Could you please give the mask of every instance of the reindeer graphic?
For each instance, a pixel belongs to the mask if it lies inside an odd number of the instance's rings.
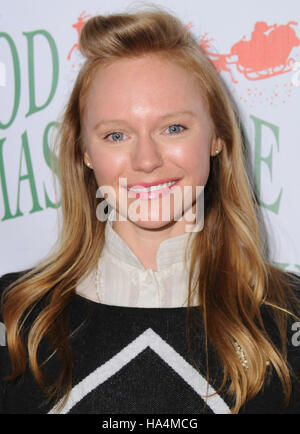
[[[76,23],[72,24],[72,26],[77,32],[78,37],[77,41],[72,47],[68,54],[67,59],[70,60],[72,54],[75,49],[79,50],[79,38],[83,25],[88,17],[90,17],[90,15],[85,15],[87,11],[83,11],[78,18]]]
[[[200,47],[203,52],[209,57],[212,63],[219,73],[220,72],[225,71],[229,72],[231,79],[233,83],[238,83],[234,78],[231,69],[227,65],[232,64],[237,63],[232,61],[230,62],[228,59],[229,56],[230,58],[230,54],[220,54],[209,51],[210,47],[210,42],[216,40],[212,38],[208,39],[207,38],[208,33],[205,33],[200,39]]]

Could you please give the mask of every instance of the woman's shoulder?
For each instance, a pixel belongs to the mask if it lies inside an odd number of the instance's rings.
[[[286,271],[281,275],[283,288],[286,296],[285,300],[282,299],[282,296],[265,301],[261,307],[261,312],[264,326],[269,336],[278,348],[281,346],[281,339],[282,337],[280,332],[281,328],[278,322],[278,314],[286,315],[287,339],[288,343],[292,342],[293,340],[295,324],[299,324],[300,310],[300,274],[294,272]]]
[[[290,287],[290,288],[299,301],[300,303],[300,275],[299,273],[289,272],[284,273],[286,274],[287,281]]]
[[[289,271],[285,271],[279,274],[281,285],[283,290],[282,294],[272,294],[273,296],[271,300],[270,299],[262,304],[262,311],[266,314],[270,313],[273,318],[274,308],[284,311],[294,312],[296,314],[300,315],[300,274],[293,272]],[[271,283],[271,287],[274,281],[274,279]],[[282,300],[283,304],[282,306],[280,300]],[[276,278],[276,284],[278,281]],[[278,277],[278,274],[275,275]]]
[[[0,276],[0,300],[5,289],[14,282],[21,277],[30,271],[31,271],[31,269],[28,269],[24,270],[12,272],[7,273]]]
[[[0,276],[0,290],[1,292],[12,283],[25,274],[30,271],[31,271],[31,269],[27,269],[25,270],[18,271],[14,272],[11,272],[4,274]]]
[[[296,289],[300,290],[300,272],[298,273],[293,272],[289,271],[286,271],[285,273],[288,279],[291,283],[296,285]]]

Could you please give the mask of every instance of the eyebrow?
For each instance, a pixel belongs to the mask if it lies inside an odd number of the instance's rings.
[[[159,117],[158,119],[161,120],[169,118],[180,115],[188,115],[194,117],[196,117],[196,114],[192,111],[177,111],[179,112],[174,112],[168,113]],[[120,123],[128,124],[128,122],[124,120],[120,119],[115,119],[113,120],[108,120],[106,121],[102,120],[97,123],[94,128],[94,130],[98,129],[101,125],[102,126],[109,124],[113,124]]]

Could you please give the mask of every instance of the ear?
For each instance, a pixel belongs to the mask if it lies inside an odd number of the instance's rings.
[[[87,152],[84,152],[84,163],[90,168],[92,168],[92,165],[91,160]]]
[[[214,140],[213,138],[211,145],[210,154],[211,156],[215,156],[219,154],[222,150],[223,146],[222,140],[219,138],[215,138]]]

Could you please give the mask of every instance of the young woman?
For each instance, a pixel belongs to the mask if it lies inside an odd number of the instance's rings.
[[[0,406],[2,413],[245,413],[300,413],[300,390],[297,379],[300,374],[300,350],[297,346],[295,326],[299,313],[299,277],[282,271],[269,263],[258,222],[258,206],[245,167],[244,146],[235,109],[218,75],[183,24],[174,16],[158,8],[141,12],[94,17],[87,22],[81,33],[80,46],[86,61],[78,76],[62,122],[59,155],[59,167],[62,196],[62,221],[61,236],[55,253],[33,269],[4,275],[0,280],[2,296],[2,320],[6,329],[5,345],[0,346],[1,387]],[[204,207],[197,221],[197,204],[202,196]],[[163,219],[163,206],[168,208],[169,218]],[[189,200],[185,201],[184,190],[189,190]]]

